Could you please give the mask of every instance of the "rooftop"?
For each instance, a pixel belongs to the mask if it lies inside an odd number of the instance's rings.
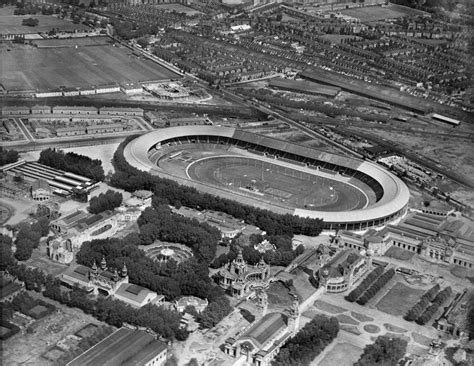
[[[240,338],[242,340],[249,338],[255,342],[261,348],[265,345],[277,334],[282,330],[287,327],[288,317],[282,314],[274,312],[267,314],[246,331]]]
[[[68,366],[95,366],[99,365],[104,366],[127,365],[144,365],[166,349],[166,344],[156,339],[151,335],[143,331],[124,328],[120,328],[114,333],[86,351],[72,361],[68,363]]]

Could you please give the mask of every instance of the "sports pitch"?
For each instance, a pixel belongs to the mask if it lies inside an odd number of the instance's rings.
[[[60,86],[67,87],[78,87],[85,88],[97,85],[102,85],[114,83],[126,83],[168,79],[177,77],[176,74],[153,62],[136,56],[128,49],[111,45],[105,45],[52,48],[37,48],[30,46],[21,46],[13,47],[9,50],[4,47],[0,47],[1,71],[0,83],[8,90],[54,90]]]
[[[357,18],[364,22],[371,22],[378,21],[386,19],[399,18],[407,16],[422,16],[426,14],[425,12],[407,7],[395,4],[391,4],[387,6],[372,6],[342,10],[341,11],[342,14]]]
[[[222,151],[212,153],[208,152],[193,150],[174,151],[160,160],[160,166],[179,167],[186,170],[187,177],[205,184],[270,203],[295,208],[323,211],[345,211],[363,208],[367,205],[369,198],[361,189],[349,184],[317,175],[302,172],[295,167],[284,166],[245,156],[225,156]]]

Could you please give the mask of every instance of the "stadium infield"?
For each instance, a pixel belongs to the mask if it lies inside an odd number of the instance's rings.
[[[217,156],[196,159],[187,166],[187,174],[189,178],[195,180],[218,187],[224,187],[237,192],[241,191],[258,196],[262,200],[272,203],[282,203],[290,207],[303,208],[311,210],[337,211],[358,209],[364,207],[369,203],[366,193],[352,185],[315,174],[310,174],[288,167],[260,160],[256,158],[231,156]]]
[[[122,47],[116,47],[112,45],[81,46],[63,47],[62,42],[60,48],[51,47],[47,48],[40,48],[24,45],[7,48],[0,46],[0,59],[2,59],[2,84],[6,90],[56,90],[58,86],[87,88],[96,85],[106,85],[114,83],[129,83],[176,78],[176,74],[152,61],[138,57],[129,50]]]

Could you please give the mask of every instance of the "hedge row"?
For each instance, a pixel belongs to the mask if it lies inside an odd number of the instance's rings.
[[[358,304],[363,305],[364,305],[379,291],[392,279],[395,274],[395,269],[391,268],[380,276],[363,294],[357,301]]]
[[[353,290],[345,297],[346,300],[352,302],[356,301],[369,287],[383,272],[383,266],[379,266],[374,269],[374,270],[370,272],[364,280]]]
[[[440,289],[439,283],[437,284],[423,294],[419,301],[410,309],[404,317],[405,320],[410,321],[414,321],[419,318],[425,309],[430,303],[437,296]]]
[[[416,319],[416,323],[420,325],[425,325],[433,316],[438,310],[441,305],[452,295],[452,291],[451,287],[446,287],[443,291],[439,292],[435,299],[434,299],[432,304],[423,312],[423,314]]]

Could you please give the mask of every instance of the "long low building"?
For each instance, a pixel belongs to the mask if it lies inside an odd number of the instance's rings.
[[[264,155],[273,157],[273,161],[289,163],[295,169],[305,170],[310,174],[317,175],[327,171],[333,180],[345,177],[351,177],[370,187],[375,198],[373,202],[365,208],[355,209],[351,211],[321,211],[289,207],[287,212],[301,217],[318,218],[324,220],[326,229],[332,230],[338,228],[349,230],[361,230],[385,224],[405,214],[407,209],[409,197],[409,191],[406,185],[397,177],[382,167],[372,162],[337,155],[312,149],[286,141],[279,140],[230,127],[198,126],[184,126],[157,130],[141,136],[128,143],[124,150],[124,157],[130,165],[140,170],[156,175],[176,180],[181,184],[192,186],[198,189],[208,192],[210,188],[195,180],[176,177],[157,165],[148,158],[151,150],[158,150],[165,146],[187,144],[206,144],[231,145],[255,154],[256,158]],[[231,194],[223,189],[213,185],[211,193],[240,200],[238,193]],[[252,204],[261,208],[261,203],[255,200]]]
[[[121,328],[68,363],[67,366],[108,366],[123,365],[146,366],[160,366],[166,364],[167,354],[167,345],[146,332],[139,330],[133,330],[126,328]]]
[[[460,220],[426,213],[415,212],[408,214],[398,225],[389,225],[380,231],[370,230],[363,234],[359,234],[342,230],[338,235],[337,239],[340,244],[350,249],[369,250],[378,255],[382,255],[393,246],[418,254],[432,261],[441,263],[458,265],[469,269],[474,268],[474,227]]]

